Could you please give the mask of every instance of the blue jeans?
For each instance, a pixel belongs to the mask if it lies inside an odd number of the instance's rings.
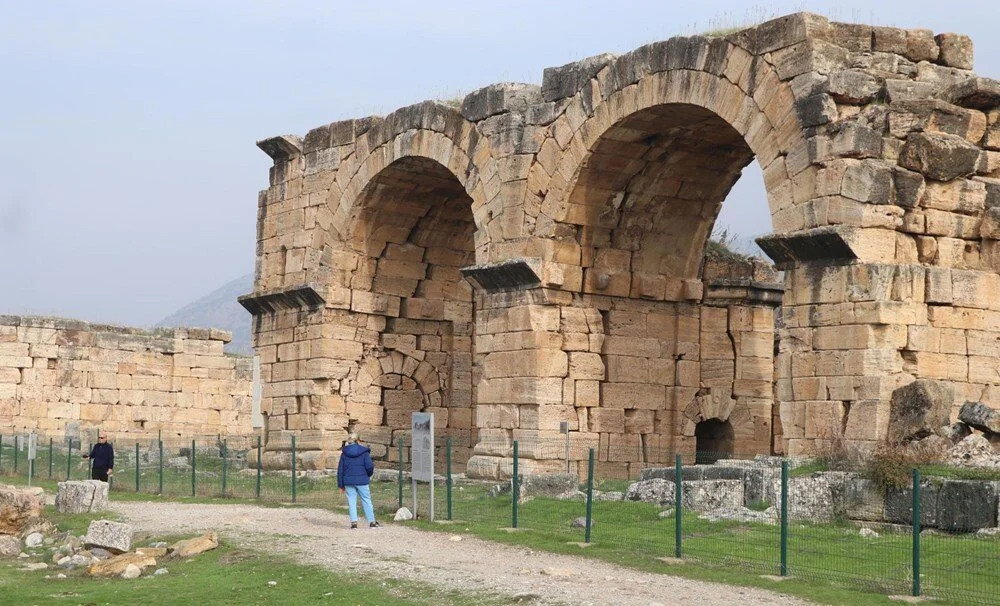
[[[348,502],[349,516],[352,523],[357,522],[358,518],[357,511],[357,502],[358,496],[360,496],[365,516],[369,523],[375,521],[375,518],[369,485],[356,485],[358,486],[346,485],[345,490]]]

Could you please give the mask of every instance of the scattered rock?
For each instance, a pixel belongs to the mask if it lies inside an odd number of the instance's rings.
[[[185,540],[179,541],[168,549],[172,556],[183,558],[190,557],[218,547],[218,535],[213,531],[200,536]]]
[[[129,524],[105,520],[95,520],[90,523],[87,534],[84,539],[84,543],[88,546],[100,547],[117,554],[128,552],[131,548],[132,542],[133,527]]]
[[[566,495],[574,495],[578,492],[579,480],[575,474],[551,473],[527,474],[521,476],[519,486],[519,497],[526,497],[545,496],[558,498]]]
[[[449,541],[454,542],[458,542],[463,540],[463,537],[459,535],[450,535],[449,537]]]
[[[133,553],[125,553],[90,565],[87,572],[92,576],[106,577],[121,576],[131,564],[141,570],[147,567],[156,565],[156,560],[154,558]]]
[[[128,564],[124,571],[119,575],[124,579],[132,579],[137,578],[141,575],[142,569],[135,564]]]
[[[575,528],[586,528],[587,522],[586,517],[577,517],[571,522],[571,526]],[[591,520],[591,527],[595,526],[596,522],[593,520]]]
[[[274,587],[277,585],[277,581],[275,581],[271,580],[273,581],[268,581],[267,584],[270,587]]]
[[[66,579],[67,577],[67,575],[63,573],[59,573],[55,575],[56,580],[57,579]]]
[[[952,444],[956,444],[972,433],[971,427],[961,422],[957,422],[952,424],[941,427],[937,432],[937,434],[949,440]]]
[[[0,535],[16,535],[22,532],[26,526],[33,521],[41,518],[43,506],[43,502],[37,490],[25,489],[7,485],[0,485]]]
[[[46,569],[48,568],[48,564],[41,562],[31,563],[25,565],[20,569],[27,571],[34,571]]]
[[[985,536],[989,537],[996,536],[1000,536],[1000,527],[995,527],[991,528],[984,528],[980,529],[975,533],[979,536]]]
[[[972,434],[963,439],[949,450],[950,461],[954,464],[964,466],[975,467],[1000,468],[1000,456],[994,450],[989,440],[981,434]]]
[[[168,569],[164,568],[159,568],[154,571],[153,576],[159,576],[169,573]]]
[[[149,547],[156,548],[165,548],[169,545],[165,542],[163,541],[159,541],[150,544]]]
[[[139,547],[141,548],[136,548],[135,553],[151,557],[157,558],[166,556],[168,552],[168,548],[164,547]]]
[[[880,536],[877,532],[870,528],[865,527],[865,528],[860,529],[859,534],[861,537],[870,538],[877,538]]]
[[[674,482],[659,478],[646,479],[630,484],[625,494],[625,499],[632,501],[639,501],[660,504],[658,505],[674,504],[676,491]]]
[[[942,426],[948,424],[950,412],[954,402],[954,393],[950,386],[942,382],[924,379],[919,379],[893,391],[890,400],[890,414],[887,439],[891,442],[898,443],[924,438],[931,435]]]
[[[674,515],[674,508],[670,508],[659,512],[658,515],[659,518],[666,518],[670,517]]]
[[[25,540],[25,545],[28,547],[37,547],[43,544],[44,537],[41,533],[35,532],[28,535]]]
[[[16,536],[8,535],[0,535],[0,557],[13,557],[18,555],[21,550],[21,541]]]
[[[976,429],[990,433],[1000,433],[1000,412],[980,402],[965,402],[959,412],[959,420]]]
[[[560,568],[553,568],[549,567],[541,570],[540,573],[547,576],[573,576],[576,572],[570,569]]]
[[[776,524],[779,516],[776,508],[772,506],[762,511],[753,510],[745,507],[720,509],[699,514],[698,518],[711,522],[728,521],[751,522],[770,524]]]
[[[413,515],[411,511],[406,507],[400,507],[396,512],[393,519],[397,522],[401,521],[405,521],[413,519]]]
[[[90,550],[92,556],[101,559],[105,559],[112,556],[113,554],[109,552],[109,551],[99,547],[95,547]]]
[[[607,492],[595,491],[593,495],[594,500],[599,501],[610,501],[615,502],[624,500],[624,493],[619,491],[609,491]]]

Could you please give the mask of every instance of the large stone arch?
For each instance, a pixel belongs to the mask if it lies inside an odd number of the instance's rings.
[[[361,250],[346,245],[363,220],[364,191],[381,176],[421,157],[446,169],[471,202],[476,265],[463,270],[475,284],[475,432],[480,433],[468,473],[495,476],[508,469],[512,440],[519,440],[527,468],[561,468],[559,422],[570,427],[571,469],[594,446],[601,472],[626,474],[690,447],[694,424],[711,409],[727,410],[738,440],[752,435],[753,448],[798,455],[817,451],[835,434],[869,445],[886,435],[890,391],[918,377],[945,380],[964,398],[1000,404],[1000,366],[990,349],[1000,338],[1000,307],[989,294],[999,286],[1000,84],[972,73],[971,42],[965,36],[832,22],[816,15],[796,13],[721,37],[678,37],[618,56],[604,55],[545,71],[541,86],[500,83],[470,93],[456,108],[429,101],[386,116],[349,121],[259,143],[275,160],[270,186],[259,199],[257,280],[254,294],[243,301],[252,310],[269,406],[324,400],[335,410],[353,371],[387,347],[380,342],[392,300],[374,306],[373,284],[354,284]],[[751,155],[761,164],[774,232],[759,242],[784,273],[779,352],[772,366],[775,291],[758,284],[763,276],[753,267],[721,287],[715,282],[726,273],[699,261],[706,231],[729,184]],[[609,400],[605,384],[624,367],[609,356],[630,356],[647,347],[646,372],[674,373],[670,384],[625,380]],[[615,142],[662,157],[601,157]],[[646,405],[607,407],[611,399],[662,403],[662,419]],[[667,331],[669,346],[649,342],[652,330]],[[670,170],[688,175],[688,184],[666,184]],[[706,156],[726,157],[702,173]],[[342,427],[345,417],[329,413],[330,426]],[[663,221],[668,207],[682,220]]]

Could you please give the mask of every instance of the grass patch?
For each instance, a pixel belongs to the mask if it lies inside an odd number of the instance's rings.
[[[217,549],[187,561],[164,560],[161,565],[169,570],[168,574],[131,580],[91,578],[83,570],[69,571],[66,579],[46,579],[45,575],[54,575],[53,570],[21,571],[17,562],[0,563],[0,589],[4,603],[45,604],[121,604],[142,605],[239,604],[347,604],[423,605],[440,604],[510,604],[508,599],[438,589],[428,585],[390,580],[373,582],[370,578],[334,573],[318,567],[298,565],[287,559],[222,545]],[[277,581],[275,587],[268,586],[268,581]]]

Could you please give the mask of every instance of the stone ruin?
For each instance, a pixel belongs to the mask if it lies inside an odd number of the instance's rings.
[[[458,106],[428,100],[390,114],[320,125],[303,136],[276,136],[257,143],[273,160],[269,187],[259,194],[255,292],[240,299],[251,314],[264,385],[262,405],[270,420],[266,447],[277,453],[293,431],[315,467],[329,466],[349,428],[361,431],[378,455],[391,456],[413,410],[431,411],[471,476],[498,477],[509,469],[511,440],[519,440],[525,471],[564,469],[561,449],[542,448],[568,421],[574,469],[595,448],[598,473],[623,475],[713,446],[734,455],[769,453],[808,456],[837,436],[870,445],[887,435],[892,391],[918,378],[942,380],[956,392],[956,409],[965,399],[1000,404],[1000,297],[1000,83],[974,74],[972,42],[964,35],[833,22],[813,14],[793,14],[724,36],[675,37],[619,56],[601,55],[544,71],[541,85],[500,83],[469,93]],[[712,273],[703,253],[722,202],[745,166],[755,160],[762,169],[774,232],[758,242],[783,273],[783,293],[749,270],[738,280]],[[780,324],[775,352],[775,307],[780,301]]]

